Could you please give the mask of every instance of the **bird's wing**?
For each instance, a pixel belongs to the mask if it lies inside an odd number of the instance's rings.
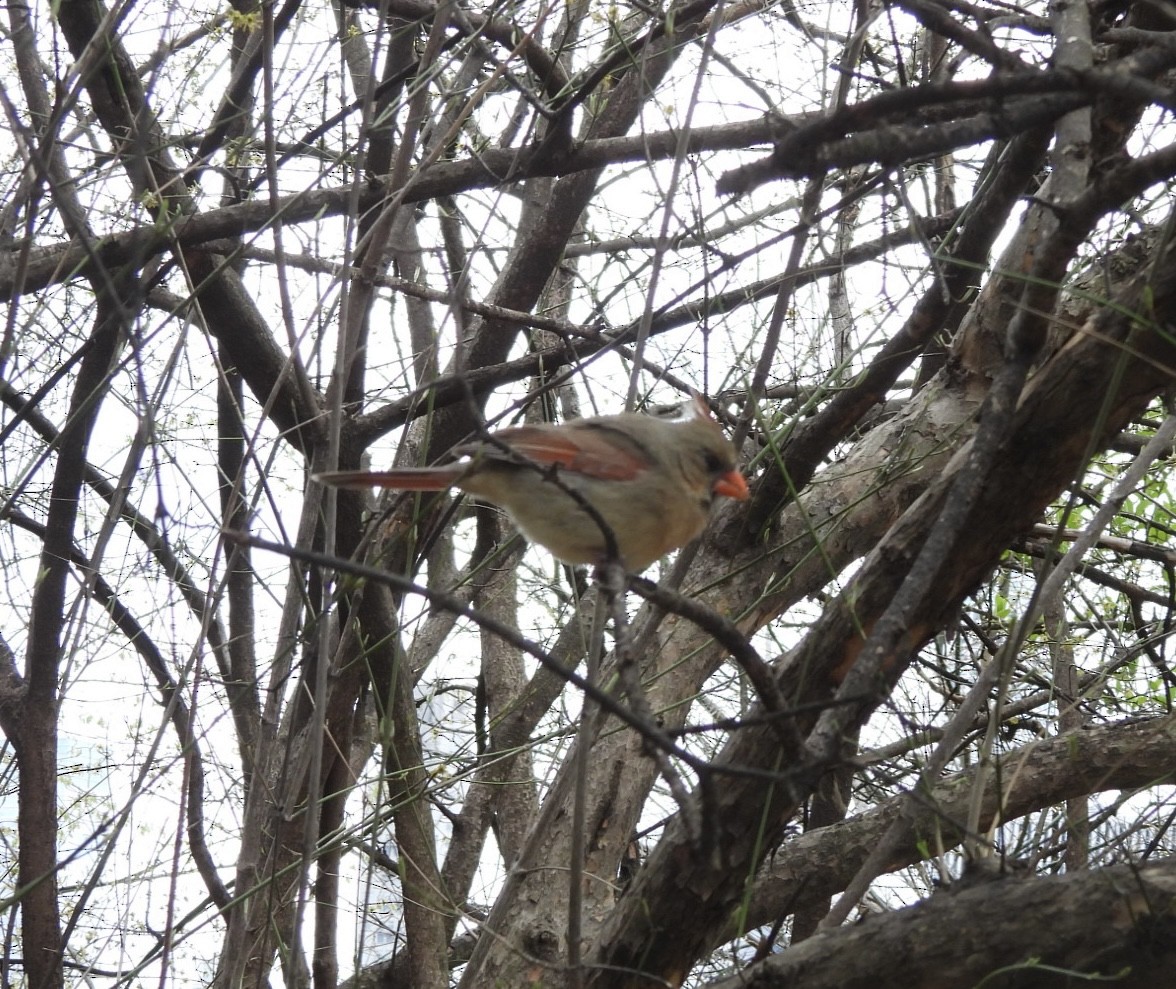
[[[574,423],[557,428],[538,426],[520,426],[500,430],[494,436],[512,450],[541,466],[556,465],[568,471],[601,480],[633,480],[651,466],[650,460],[632,440],[617,430],[596,424],[575,428]],[[467,450],[472,456],[506,456],[499,450],[496,454],[489,444],[482,443],[477,451]]]

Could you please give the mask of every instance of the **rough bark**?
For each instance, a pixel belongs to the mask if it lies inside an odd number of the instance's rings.
[[[964,540],[933,595],[913,617],[900,650],[887,660],[887,677],[891,683],[942,618],[993,567],[1012,538],[1032,525],[1048,502],[1074,478],[1091,449],[1104,445],[1155,395],[1172,386],[1176,349],[1166,335],[1134,322],[1145,294],[1165,320],[1175,316],[1176,260],[1170,246],[1164,245],[1155,270],[1138,276],[1122,290],[1122,310],[1102,309],[1042,368],[1023,397],[1001,460],[986,480]],[[780,774],[777,784],[765,786],[763,779],[732,777],[706,796],[715,822],[715,845],[704,857],[697,854],[681,821],[676,821],[651,857],[643,873],[623,897],[602,931],[594,962],[600,966],[594,985],[639,985],[652,975],[673,984],[680,981],[738,900],[766,851],[779,843],[785,824],[828,767],[806,761],[801,747],[782,753],[777,734],[763,727],[740,731],[715,762],[716,771],[728,766]],[[962,451],[867,557],[850,590],[828,608],[781,670],[786,697],[799,710],[830,699],[863,642],[856,629],[869,629],[904,576],[933,522],[965,455]],[[816,719],[810,714],[796,718],[797,729],[807,733]],[[615,970],[635,972],[628,982],[616,980]],[[1089,401],[1091,394],[1104,398],[1098,405]]]
[[[1148,864],[1109,866],[1098,870],[1053,877],[1017,878],[997,873],[934,894],[920,904],[816,937],[733,977],[711,984],[717,989],[966,989],[981,984],[1002,989],[1082,985],[1098,975],[1118,986],[1147,989],[1169,983],[1176,968],[1176,919],[1170,906],[1176,893],[1176,862],[1167,860]]]

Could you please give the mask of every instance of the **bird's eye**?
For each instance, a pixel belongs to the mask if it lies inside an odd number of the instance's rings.
[[[728,468],[726,462],[716,452],[707,450],[704,454],[704,461],[706,469],[708,473],[724,473]]]

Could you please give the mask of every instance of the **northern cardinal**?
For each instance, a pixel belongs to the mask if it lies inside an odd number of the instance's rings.
[[[506,510],[526,538],[547,548],[557,558],[569,564],[604,564],[607,557],[607,540],[599,522],[567,490],[579,493],[611,531],[622,563],[629,572],[640,572],[671,550],[685,545],[701,532],[714,499],[720,495],[742,500],[748,497],[748,484],[736,468],[736,452],[697,394],[680,419],[629,413],[580,419],[559,425],[526,425],[498,430],[489,439],[461,445],[450,452],[458,461],[431,467],[370,471],[337,471],[314,475],[318,482],[341,487],[375,487],[419,491],[440,491],[453,486]]]

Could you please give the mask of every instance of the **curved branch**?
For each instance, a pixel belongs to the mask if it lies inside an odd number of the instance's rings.
[[[149,519],[132,506],[127,498],[116,498],[117,491],[111,481],[87,462],[83,474],[86,486],[97,494],[108,506],[118,502],[120,506],[120,516],[146,548],[161,570],[174,585],[206,633],[221,676],[229,684],[232,680],[232,665],[229,658],[225,631],[206,598],[187,569]],[[22,395],[8,381],[0,380],[0,401],[15,412],[18,421],[23,420],[49,448],[56,448],[60,440],[58,431],[36,406]]]
[[[70,564],[93,580],[93,595],[154,677],[162,695],[164,710],[168,711],[188,773],[187,833],[192,854],[212,901],[222,910],[229,904],[231,897],[219,874],[208,847],[204,831],[204,765],[190,712],[162,654],[147,631],[104,578],[93,570],[89,559],[74,545],[70,551]],[[9,512],[7,520],[42,540],[46,535],[46,526],[18,512]]]
[[[1072,798],[1110,791],[1143,788],[1170,780],[1174,722],[1169,717],[1099,726],[1032,743],[1000,757],[999,767],[985,773],[980,828],[1017,819]],[[824,903],[842,891],[903,808],[905,797],[897,797],[834,825],[797,836],[779,849],[757,879],[746,915],[741,915],[738,929],[730,926],[716,939],[718,944],[814,903]],[[945,777],[920,801],[886,867],[893,872],[927,859],[927,837],[935,835],[935,848],[951,849],[961,843],[978,772],[974,768]]]
[[[711,984],[713,989],[839,989],[900,989],[933,985],[939,989],[973,989],[999,973],[1005,976],[994,985],[1066,984],[1065,975],[1085,983],[1088,977],[1128,989],[1147,989],[1167,983],[1176,964],[1176,919],[1169,907],[1176,884],[1176,859],[1139,866],[1128,864],[1041,878],[977,877],[976,885],[935,895],[917,905],[812,939],[762,961],[736,977]]]

